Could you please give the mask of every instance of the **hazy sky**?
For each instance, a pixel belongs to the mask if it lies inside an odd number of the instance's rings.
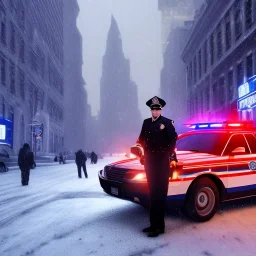
[[[126,58],[130,59],[131,69],[131,76],[138,86],[139,106],[144,118],[149,115],[149,110],[145,103],[148,99],[155,95],[159,95],[160,77],[160,72],[162,65],[161,36],[161,12],[158,11],[158,0],[78,0],[80,8],[80,13],[78,18],[77,25],[83,37],[83,58],[84,62],[83,69],[83,76],[87,84],[86,88],[88,92],[88,101],[92,108],[92,114],[96,116],[100,108],[100,83],[102,64],[102,58],[105,52],[107,33],[110,27],[111,15],[113,14],[118,24],[122,36],[123,46],[123,50]]]

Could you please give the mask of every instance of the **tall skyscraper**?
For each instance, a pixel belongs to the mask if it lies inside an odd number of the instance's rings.
[[[100,98],[101,102],[100,111],[100,116],[101,134],[102,140],[101,145],[104,150],[113,151],[111,152],[128,150],[133,140],[135,142],[139,127],[141,123],[141,119],[138,107],[138,98],[137,85],[130,79],[130,61],[125,58],[122,47],[122,38],[116,21],[112,15],[110,28],[108,33],[106,51],[103,58],[101,84],[101,93]]]

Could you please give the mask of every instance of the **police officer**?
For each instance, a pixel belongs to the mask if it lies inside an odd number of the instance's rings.
[[[146,105],[150,107],[151,111],[152,117],[144,120],[139,138],[138,137],[137,143],[143,146],[144,150],[145,158],[144,164],[146,173],[149,192],[150,210],[150,226],[144,229],[143,232],[149,232],[148,237],[155,237],[162,233],[164,233],[165,229],[164,217],[165,211],[165,203],[167,195],[170,172],[170,158],[173,154],[177,137],[177,134],[173,125],[173,121],[161,115],[162,109],[166,104],[164,100],[156,96],[146,102]]]

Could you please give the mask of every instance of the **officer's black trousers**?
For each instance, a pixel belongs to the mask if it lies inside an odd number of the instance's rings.
[[[165,213],[165,207],[168,188],[170,171],[169,154],[168,152],[155,153],[151,152],[145,152],[145,167],[147,178],[149,192],[150,206],[150,226],[157,229],[164,229],[165,227],[164,217]]]
[[[83,170],[85,177],[88,177],[87,173],[86,166],[85,164],[79,164],[81,165],[77,165],[78,173],[78,177],[82,178],[81,177],[81,168],[83,168]]]
[[[21,170],[21,181],[22,185],[28,185],[29,181],[30,172],[30,168],[24,167],[22,167]]]

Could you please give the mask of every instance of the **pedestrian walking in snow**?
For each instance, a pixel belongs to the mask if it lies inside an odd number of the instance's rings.
[[[81,148],[80,150],[77,150],[79,151],[75,153],[76,157],[75,161],[76,161],[77,168],[78,172],[78,178],[82,178],[81,173],[81,168],[83,168],[83,173],[84,171],[85,178],[88,178],[88,176],[86,168],[86,164],[87,158],[85,154],[82,150]]]
[[[30,172],[30,168],[31,170],[35,164],[34,159],[34,155],[30,148],[29,144],[25,143],[21,149],[20,149],[18,157],[18,164],[21,171],[21,182],[23,186],[28,185],[29,181]]]

